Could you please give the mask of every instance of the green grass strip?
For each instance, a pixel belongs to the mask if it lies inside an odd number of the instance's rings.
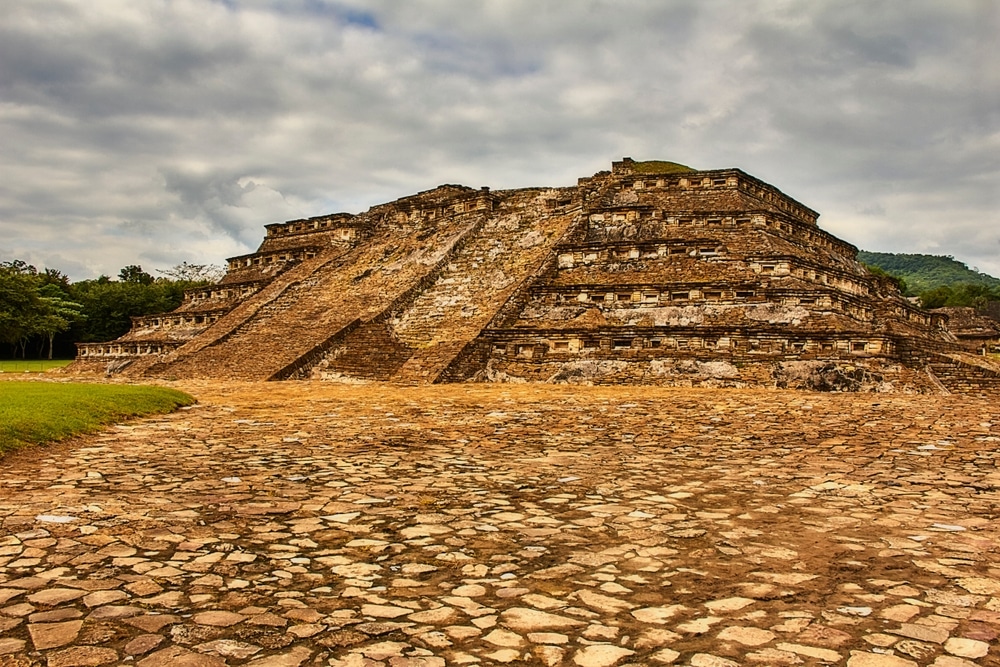
[[[75,435],[97,431],[107,425],[143,415],[168,413],[181,406],[193,404],[196,400],[188,394],[168,388],[145,386],[34,382],[0,381],[0,454],[22,447],[61,440]]]
[[[0,360],[0,373],[6,373],[43,372],[55,368],[61,368],[70,364],[74,360]]]

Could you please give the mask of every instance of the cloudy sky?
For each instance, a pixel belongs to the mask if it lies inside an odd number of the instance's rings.
[[[137,263],[149,271],[187,262],[221,264],[226,257],[255,250],[268,223],[338,211],[353,212],[444,183],[500,188],[571,185],[623,156],[678,161],[700,169],[740,167],[821,212],[820,226],[865,249],[950,255],[1000,277],[1000,3],[996,0],[649,0],[11,0],[0,15],[0,260],[19,258],[84,279]]]

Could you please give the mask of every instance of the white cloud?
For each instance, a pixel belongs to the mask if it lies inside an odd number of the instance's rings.
[[[446,182],[503,187],[571,184],[622,156],[671,159],[702,168],[740,166],[820,211],[824,227],[869,250],[945,252],[1000,276],[997,224],[1000,120],[1000,10],[991,2],[710,1],[706,2],[503,0],[468,2],[157,0],[146,2],[39,0],[6,8],[0,27],[0,228],[3,258],[20,257],[86,277],[141,261],[151,270],[186,261],[208,264],[255,248],[268,222],[341,210],[355,211]]]

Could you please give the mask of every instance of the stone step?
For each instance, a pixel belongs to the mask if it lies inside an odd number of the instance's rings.
[[[459,250],[448,263],[438,280],[415,300],[396,324],[396,334],[406,344],[421,349],[454,341],[462,341],[461,347],[478,335],[504,301],[491,303],[505,286],[496,282],[498,275],[504,283],[516,284],[534,267],[527,262],[528,257],[537,257],[544,251],[550,251],[565,231],[568,221],[541,230],[546,237],[536,245],[525,248],[540,232],[538,223],[525,214],[517,219],[517,224],[508,229],[498,225],[485,228]]]
[[[334,349],[317,370],[318,373],[331,373],[373,380],[387,380],[411,356],[412,350],[393,338],[386,322],[379,321],[366,323],[344,341],[343,345]]]
[[[952,392],[965,393],[983,391],[995,391],[1000,389],[1000,373],[989,369],[955,360],[948,359],[929,362],[928,367],[946,389]]]
[[[393,381],[404,384],[432,383],[441,375],[465,347],[468,342],[463,340],[441,343],[416,351],[398,370],[393,377]]]

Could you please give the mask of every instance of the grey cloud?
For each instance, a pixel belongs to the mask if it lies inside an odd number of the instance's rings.
[[[0,129],[6,140],[0,163],[0,219],[8,252],[78,258],[76,270],[115,273],[127,254],[169,266],[184,261],[210,262],[253,249],[266,222],[338,210],[353,211],[447,181],[498,187],[569,184],[623,155],[677,160],[701,168],[741,166],[823,212],[822,225],[874,250],[916,251],[928,243],[998,274],[993,216],[1000,165],[1000,79],[996,6],[987,2],[858,2],[761,0],[744,2],[488,0],[482,3],[433,0],[401,3],[388,0],[101,2],[38,0],[7,12],[0,28]],[[940,231],[944,219],[956,233]]]
[[[260,232],[247,223],[264,212],[283,217],[296,217],[297,211],[280,193],[259,184],[249,177],[218,173],[198,173],[170,168],[161,169],[167,193],[175,194],[180,203],[175,213],[189,219],[206,221],[210,229],[223,233],[232,239],[249,247],[259,239]]]

